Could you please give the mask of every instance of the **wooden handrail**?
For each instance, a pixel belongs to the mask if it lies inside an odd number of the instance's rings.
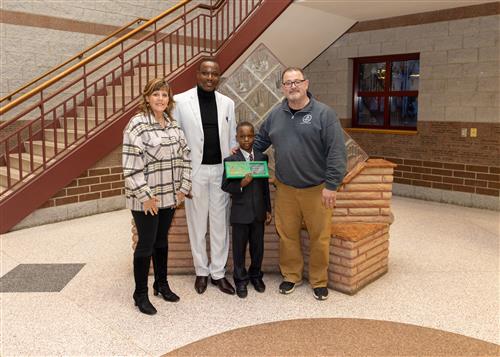
[[[4,106],[0,108],[0,115],[3,115],[10,110],[56,82],[67,76],[88,63],[99,57],[148,27],[173,12],[191,2],[193,0],[182,0],[176,5],[157,16],[151,19],[142,25],[98,51],[82,61],[78,63],[51,79],[47,81],[25,94]],[[0,124],[0,129],[16,119],[14,118],[6,122]],[[200,7],[198,5],[192,9]],[[216,6],[211,6],[212,10]]]
[[[143,21],[148,21],[148,19],[142,18],[139,17],[118,29],[114,31],[103,39],[72,57],[66,61],[62,63],[41,75],[30,82],[24,85],[13,92],[5,96],[0,99],[0,104],[7,100],[11,100],[12,97],[23,90],[31,86],[45,77],[53,73],[76,59],[81,59],[84,55],[86,53],[95,48],[129,27],[135,23],[139,23]]]

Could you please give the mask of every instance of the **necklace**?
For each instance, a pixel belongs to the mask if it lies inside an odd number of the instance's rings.
[[[166,127],[166,121],[164,117],[162,116],[161,118],[157,118],[155,117],[156,120],[161,127],[164,128]]]

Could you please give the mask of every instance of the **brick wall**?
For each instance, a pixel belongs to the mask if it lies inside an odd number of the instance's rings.
[[[418,135],[406,135],[374,134],[367,132],[353,132],[349,133],[363,149],[367,150],[371,156],[383,158],[398,165],[394,170],[394,183],[409,185],[499,197],[500,191],[500,124],[492,123],[430,122],[420,122],[418,126]],[[472,126],[478,129],[478,138],[461,137],[461,129],[465,128],[469,131]]]
[[[39,208],[45,208],[93,200],[97,200],[110,197],[124,195],[124,187],[123,172],[121,164],[121,145],[103,159],[99,161],[76,178],[68,185],[57,193]]]
[[[67,186],[58,192],[41,207],[42,208],[57,206],[73,203],[82,202],[115,196],[119,196],[124,194],[124,186],[123,175],[121,166],[114,166],[116,167],[94,168],[87,170]]]
[[[471,165],[494,166],[500,166],[500,129],[500,123],[426,122],[419,122],[418,127],[418,133],[414,135],[400,135],[354,131],[347,129],[352,137],[364,150],[368,150],[371,156],[381,156],[405,158],[426,161],[453,162]],[[465,128],[469,132],[472,127],[477,129],[478,137],[474,138],[469,137],[461,137],[461,130]]]
[[[370,22],[368,27],[357,25],[334,43],[304,69],[310,80],[310,91],[318,98],[336,109],[344,127],[350,128],[352,113],[352,59],[357,57],[420,52],[419,115],[417,133],[410,135],[390,134],[367,130],[346,129],[355,141],[372,157],[384,158],[402,165],[396,168],[394,174],[397,187],[405,186],[427,188],[441,198],[444,192],[479,195],[487,208],[498,208],[500,157],[500,24],[499,6],[476,5],[473,17],[463,19],[464,8],[447,10],[445,17],[439,12],[411,15],[395,19],[399,27],[394,27],[388,19]],[[477,128],[477,137],[470,137],[470,128]],[[472,201],[465,199],[452,202],[467,205]],[[467,137],[462,137],[462,129],[467,130]],[[427,194],[424,198],[433,199],[432,194]]]
[[[404,184],[447,190],[493,196],[500,196],[500,167],[475,165],[467,165],[448,162],[426,161],[409,159],[391,158],[386,159],[398,164],[394,174],[394,182]]]

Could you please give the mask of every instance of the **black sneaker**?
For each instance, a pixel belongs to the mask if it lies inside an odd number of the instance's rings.
[[[301,284],[302,282],[297,283],[293,283],[288,281],[284,281],[280,284],[279,288],[279,292],[282,294],[289,294],[293,292],[296,286],[302,285]]]
[[[326,300],[328,297],[328,289],[325,287],[318,287],[313,289],[313,293],[314,297],[318,300]]]

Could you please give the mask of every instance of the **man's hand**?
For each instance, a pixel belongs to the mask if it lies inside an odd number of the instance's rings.
[[[266,212],[266,217],[265,224],[268,225],[270,224],[272,220],[272,216],[271,212]]]
[[[236,146],[232,148],[231,149],[230,151],[232,155],[237,154],[235,153],[239,150],[239,146]]]
[[[324,188],[322,191],[322,203],[325,208],[329,209],[333,209],[335,205],[336,199],[336,191],[331,190]]]
[[[241,180],[240,185],[243,188],[250,184],[252,182],[253,178],[251,174],[252,173],[247,173],[243,179]]]
[[[155,197],[153,197],[143,203],[144,212],[147,216],[148,212],[151,213],[153,216],[159,213],[158,212],[157,202],[159,202],[159,199]]]

